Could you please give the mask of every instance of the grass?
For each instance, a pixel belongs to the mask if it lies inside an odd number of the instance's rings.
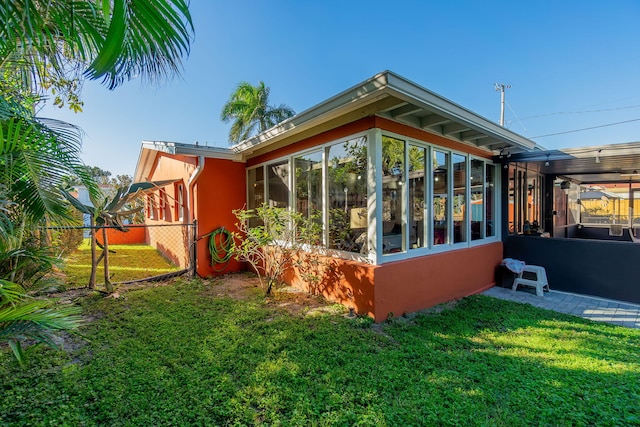
[[[178,281],[171,285],[125,292],[120,299],[94,297],[83,302],[86,315],[93,320],[81,329],[84,340],[76,339],[66,352],[37,347],[31,354],[29,368],[21,370],[6,352],[0,356],[0,425],[80,425],[139,426],[186,425],[350,425],[367,426],[444,425],[517,426],[542,425],[603,426],[640,425],[640,331],[608,325],[483,296],[469,297],[452,306],[376,325],[368,319],[348,317],[339,305],[319,314],[310,309],[293,310],[296,297],[281,293],[267,300],[257,288],[249,288],[241,299],[222,282]]]
[[[109,269],[112,282],[121,282],[140,279],[179,270],[179,268],[165,258],[154,248],[149,245],[109,245],[110,252],[109,257]],[[70,289],[87,286],[91,269],[91,252],[89,239],[85,239],[79,248],[67,258],[64,270],[66,277],[66,287]],[[104,283],[104,270],[102,261],[97,270],[96,283]],[[98,255],[101,251],[98,247]]]

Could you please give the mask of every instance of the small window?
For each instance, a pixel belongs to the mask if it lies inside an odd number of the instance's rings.
[[[175,198],[175,215],[178,221],[184,221],[185,216],[184,193],[184,189],[183,184],[177,184],[175,192],[176,197]]]
[[[159,193],[159,219],[161,220],[165,220],[166,214],[166,193],[164,189],[161,189]]]
[[[156,211],[155,200],[155,196],[152,194],[147,197],[147,217],[152,220],[156,220],[156,214],[155,209]]]

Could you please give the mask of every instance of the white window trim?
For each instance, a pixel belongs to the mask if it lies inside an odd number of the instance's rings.
[[[321,152],[323,165],[322,177],[323,240],[324,248],[313,248],[323,255],[378,265],[391,262],[482,246],[501,241],[501,178],[500,171],[491,160],[462,151],[440,146],[434,143],[420,140],[378,128],[374,128],[367,131],[345,136],[307,149],[259,163],[246,168],[247,183],[250,170],[263,167],[264,179],[264,199],[269,201],[267,171],[269,165],[286,161],[289,166],[289,209],[294,209],[295,195],[294,159],[309,154]],[[337,144],[366,136],[367,142],[367,205],[368,221],[367,238],[369,251],[367,255],[327,248],[328,243],[328,163],[327,148]],[[375,203],[382,200],[382,173],[376,173],[382,170],[382,134],[405,141],[405,149],[404,176],[408,169],[409,145],[426,149],[425,189],[426,201],[424,209],[427,243],[426,247],[410,248],[408,224],[408,215],[410,211],[407,184],[403,185],[402,194],[404,202],[402,206],[403,252],[382,254],[382,203]],[[470,169],[471,159],[482,160],[485,165],[483,176],[486,172],[486,165],[492,165],[494,169],[493,199],[492,203],[495,235],[471,241],[471,217],[470,213],[471,199]],[[447,154],[447,198],[447,230],[446,243],[433,245],[433,221],[429,220],[433,211],[433,166],[431,161],[434,149]],[[453,243],[453,179],[452,162],[455,153],[466,157],[465,223],[466,242]],[[486,208],[483,203],[483,227],[486,227]],[[246,192],[247,203],[249,196],[249,189],[247,184]]]

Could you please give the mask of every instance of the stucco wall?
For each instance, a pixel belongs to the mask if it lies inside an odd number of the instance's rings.
[[[497,242],[470,248],[457,250],[385,264],[375,269],[375,321],[382,321],[390,315],[399,316],[406,312],[413,312],[451,300],[480,292],[494,285],[495,281],[495,270],[503,256],[503,246],[501,242]]]
[[[314,295],[321,295],[330,300],[341,304],[349,308],[353,308],[358,314],[374,317],[374,303],[375,299],[374,290],[374,271],[379,267],[365,263],[325,256],[317,256],[318,263],[309,263],[307,258],[303,255],[301,260],[297,259],[294,263],[299,265],[299,261],[307,265],[305,272],[317,276],[317,281],[304,279],[299,268],[294,266],[285,279],[287,283],[304,290]]]
[[[174,184],[164,185],[162,189],[166,196],[166,202],[161,216],[158,205],[159,191],[155,191],[156,206],[154,210],[154,219],[148,216],[148,202],[145,212],[145,224],[152,225],[175,225],[175,227],[151,227],[147,229],[146,240],[147,244],[155,247],[168,259],[176,265],[183,268],[187,267],[189,259],[188,247],[189,235],[190,230],[180,225],[187,222],[187,217],[180,220],[176,202],[178,198],[177,191],[178,185],[182,184],[184,194],[183,201],[186,205],[187,200],[186,193],[188,180],[196,166],[196,159],[192,157],[176,155],[174,156],[163,153],[159,153],[149,175],[146,179],[150,181],[179,180]]]
[[[294,268],[286,278],[286,282],[304,290],[355,309],[358,314],[372,316],[377,323],[388,318],[425,309],[444,302],[481,292],[495,284],[495,271],[503,256],[503,244],[499,242],[480,246],[389,263],[378,266],[336,258],[319,256],[319,265],[314,271],[319,280],[315,282],[303,279],[298,268]]]
[[[246,203],[246,179],[245,164],[229,160],[215,159],[206,159],[203,171],[198,178],[194,189],[195,199],[195,218],[198,223],[197,235],[199,239],[197,245],[197,274],[204,277],[243,270],[245,265],[232,259],[224,269],[222,265],[211,266],[208,245],[208,237],[200,238],[218,228],[223,227],[231,231],[237,231],[236,224],[237,220],[232,211],[243,208]]]

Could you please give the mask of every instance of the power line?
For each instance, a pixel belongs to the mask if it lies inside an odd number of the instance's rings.
[[[567,131],[549,134],[542,135],[538,136],[530,137],[531,139],[536,138],[541,138],[545,137],[558,135],[571,133],[600,128],[622,124],[631,122],[640,121],[640,118],[636,118],[638,119],[633,119],[625,121],[618,122],[612,123],[596,126],[585,128],[578,129]]]
[[[576,111],[566,111],[554,112],[545,114],[530,116],[520,119],[520,121],[529,119],[534,118],[546,117],[555,115],[572,114],[592,113],[601,112],[613,111],[627,109],[636,108],[640,107],[640,105],[633,105],[631,106],[620,107],[605,109],[590,110]]]
[[[512,108],[509,103],[505,101],[506,105],[516,118],[516,119],[525,132],[527,132],[528,131],[524,125],[521,120]]]

